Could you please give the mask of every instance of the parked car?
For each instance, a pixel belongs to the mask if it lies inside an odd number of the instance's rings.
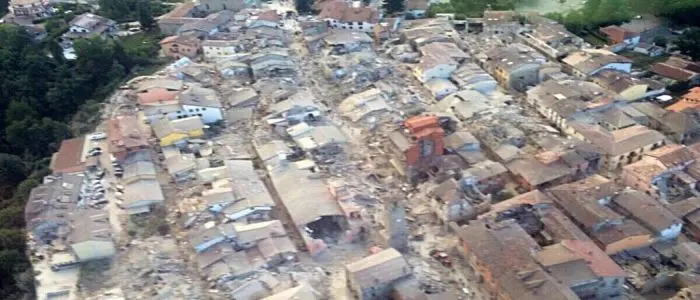
[[[95,141],[100,140],[108,138],[107,137],[106,133],[102,132],[95,132],[90,136],[90,140]]]

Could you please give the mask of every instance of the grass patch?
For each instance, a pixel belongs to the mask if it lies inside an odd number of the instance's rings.
[[[607,41],[595,35],[591,34],[584,34],[586,35],[582,35],[582,37],[584,40],[586,42],[594,46],[603,46],[607,44]]]

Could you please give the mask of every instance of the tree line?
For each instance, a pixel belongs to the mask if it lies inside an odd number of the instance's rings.
[[[62,49],[54,37],[60,36],[65,26],[58,22],[57,29],[49,29],[49,37],[39,43],[33,40],[21,27],[6,24],[0,25],[0,110],[0,182],[0,299],[20,299],[33,291],[33,275],[25,255],[24,210],[27,197],[32,188],[38,185],[42,178],[51,173],[48,168],[51,154],[57,150],[61,141],[73,135],[70,124],[78,112],[84,111],[87,105],[93,107],[118,87],[134,67],[153,63],[158,51],[157,43],[126,45],[117,40],[96,38],[79,40],[74,43],[77,60],[67,60],[63,58]]]

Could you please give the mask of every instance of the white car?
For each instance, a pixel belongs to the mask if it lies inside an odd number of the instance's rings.
[[[97,133],[93,133],[90,137],[90,140],[93,141],[101,140],[107,138],[107,137],[106,133],[102,132],[95,132]]]

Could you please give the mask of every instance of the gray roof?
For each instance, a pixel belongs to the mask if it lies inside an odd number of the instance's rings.
[[[164,198],[160,184],[155,180],[140,180],[125,186],[124,199],[124,206],[128,208],[134,208],[163,202]]]
[[[101,32],[106,31],[107,27],[116,25],[116,21],[91,13],[84,13],[76,17],[68,23],[73,26],[78,26],[84,28],[89,29],[93,32]]]
[[[303,226],[325,216],[334,216],[345,217],[339,206],[336,200],[332,197],[324,180],[319,178],[309,171],[297,169],[287,164],[282,164],[277,158],[272,158],[265,163],[268,167],[271,180],[277,191],[286,191],[280,194],[281,200],[296,226]]]
[[[155,165],[149,161],[139,161],[131,164],[125,165],[124,166],[123,179],[128,179],[133,177],[146,176],[151,176],[155,177],[156,173]]]
[[[215,90],[209,88],[205,88],[198,85],[194,85],[180,94],[179,100],[182,105],[186,105],[221,108],[222,106],[219,97]]]
[[[204,125],[201,118],[197,116],[192,116],[194,117],[189,117],[185,118],[177,119],[170,121],[173,127],[176,130],[188,132],[189,131],[203,129]]]
[[[459,149],[466,145],[473,144],[479,144],[479,140],[470,133],[466,131],[459,131],[445,137],[445,147],[455,150]]]
[[[248,87],[237,90],[234,91],[229,99],[229,105],[234,106],[242,104],[247,101],[249,101],[257,98],[258,97],[258,93],[253,89]]]
[[[162,118],[164,119],[159,119],[155,120],[150,124],[153,131],[156,137],[160,139],[165,137],[177,131],[170,120],[166,118]]]
[[[265,185],[260,178],[256,170],[254,169],[253,162],[249,160],[226,160],[225,164],[230,175],[229,179],[237,202],[223,211],[227,213],[233,213],[242,210],[254,207],[274,207],[275,203]]]
[[[341,29],[335,29],[330,31],[330,33],[323,38],[325,42],[330,45],[340,45],[354,43],[372,43],[373,41],[371,37],[365,33],[357,31]]]
[[[68,212],[73,211],[77,206],[78,201],[83,181],[83,177],[67,174],[65,174],[52,181],[38,186],[31,191],[26,203],[25,212],[25,219],[26,225],[29,230],[33,230],[42,223],[47,222],[63,223],[68,221]]]
[[[391,283],[396,280],[409,276],[412,272],[411,268],[403,256],[396,249],[390,248],[382,251],[346,265],[348,276],[362,288],[366,288],[378,286]]]

